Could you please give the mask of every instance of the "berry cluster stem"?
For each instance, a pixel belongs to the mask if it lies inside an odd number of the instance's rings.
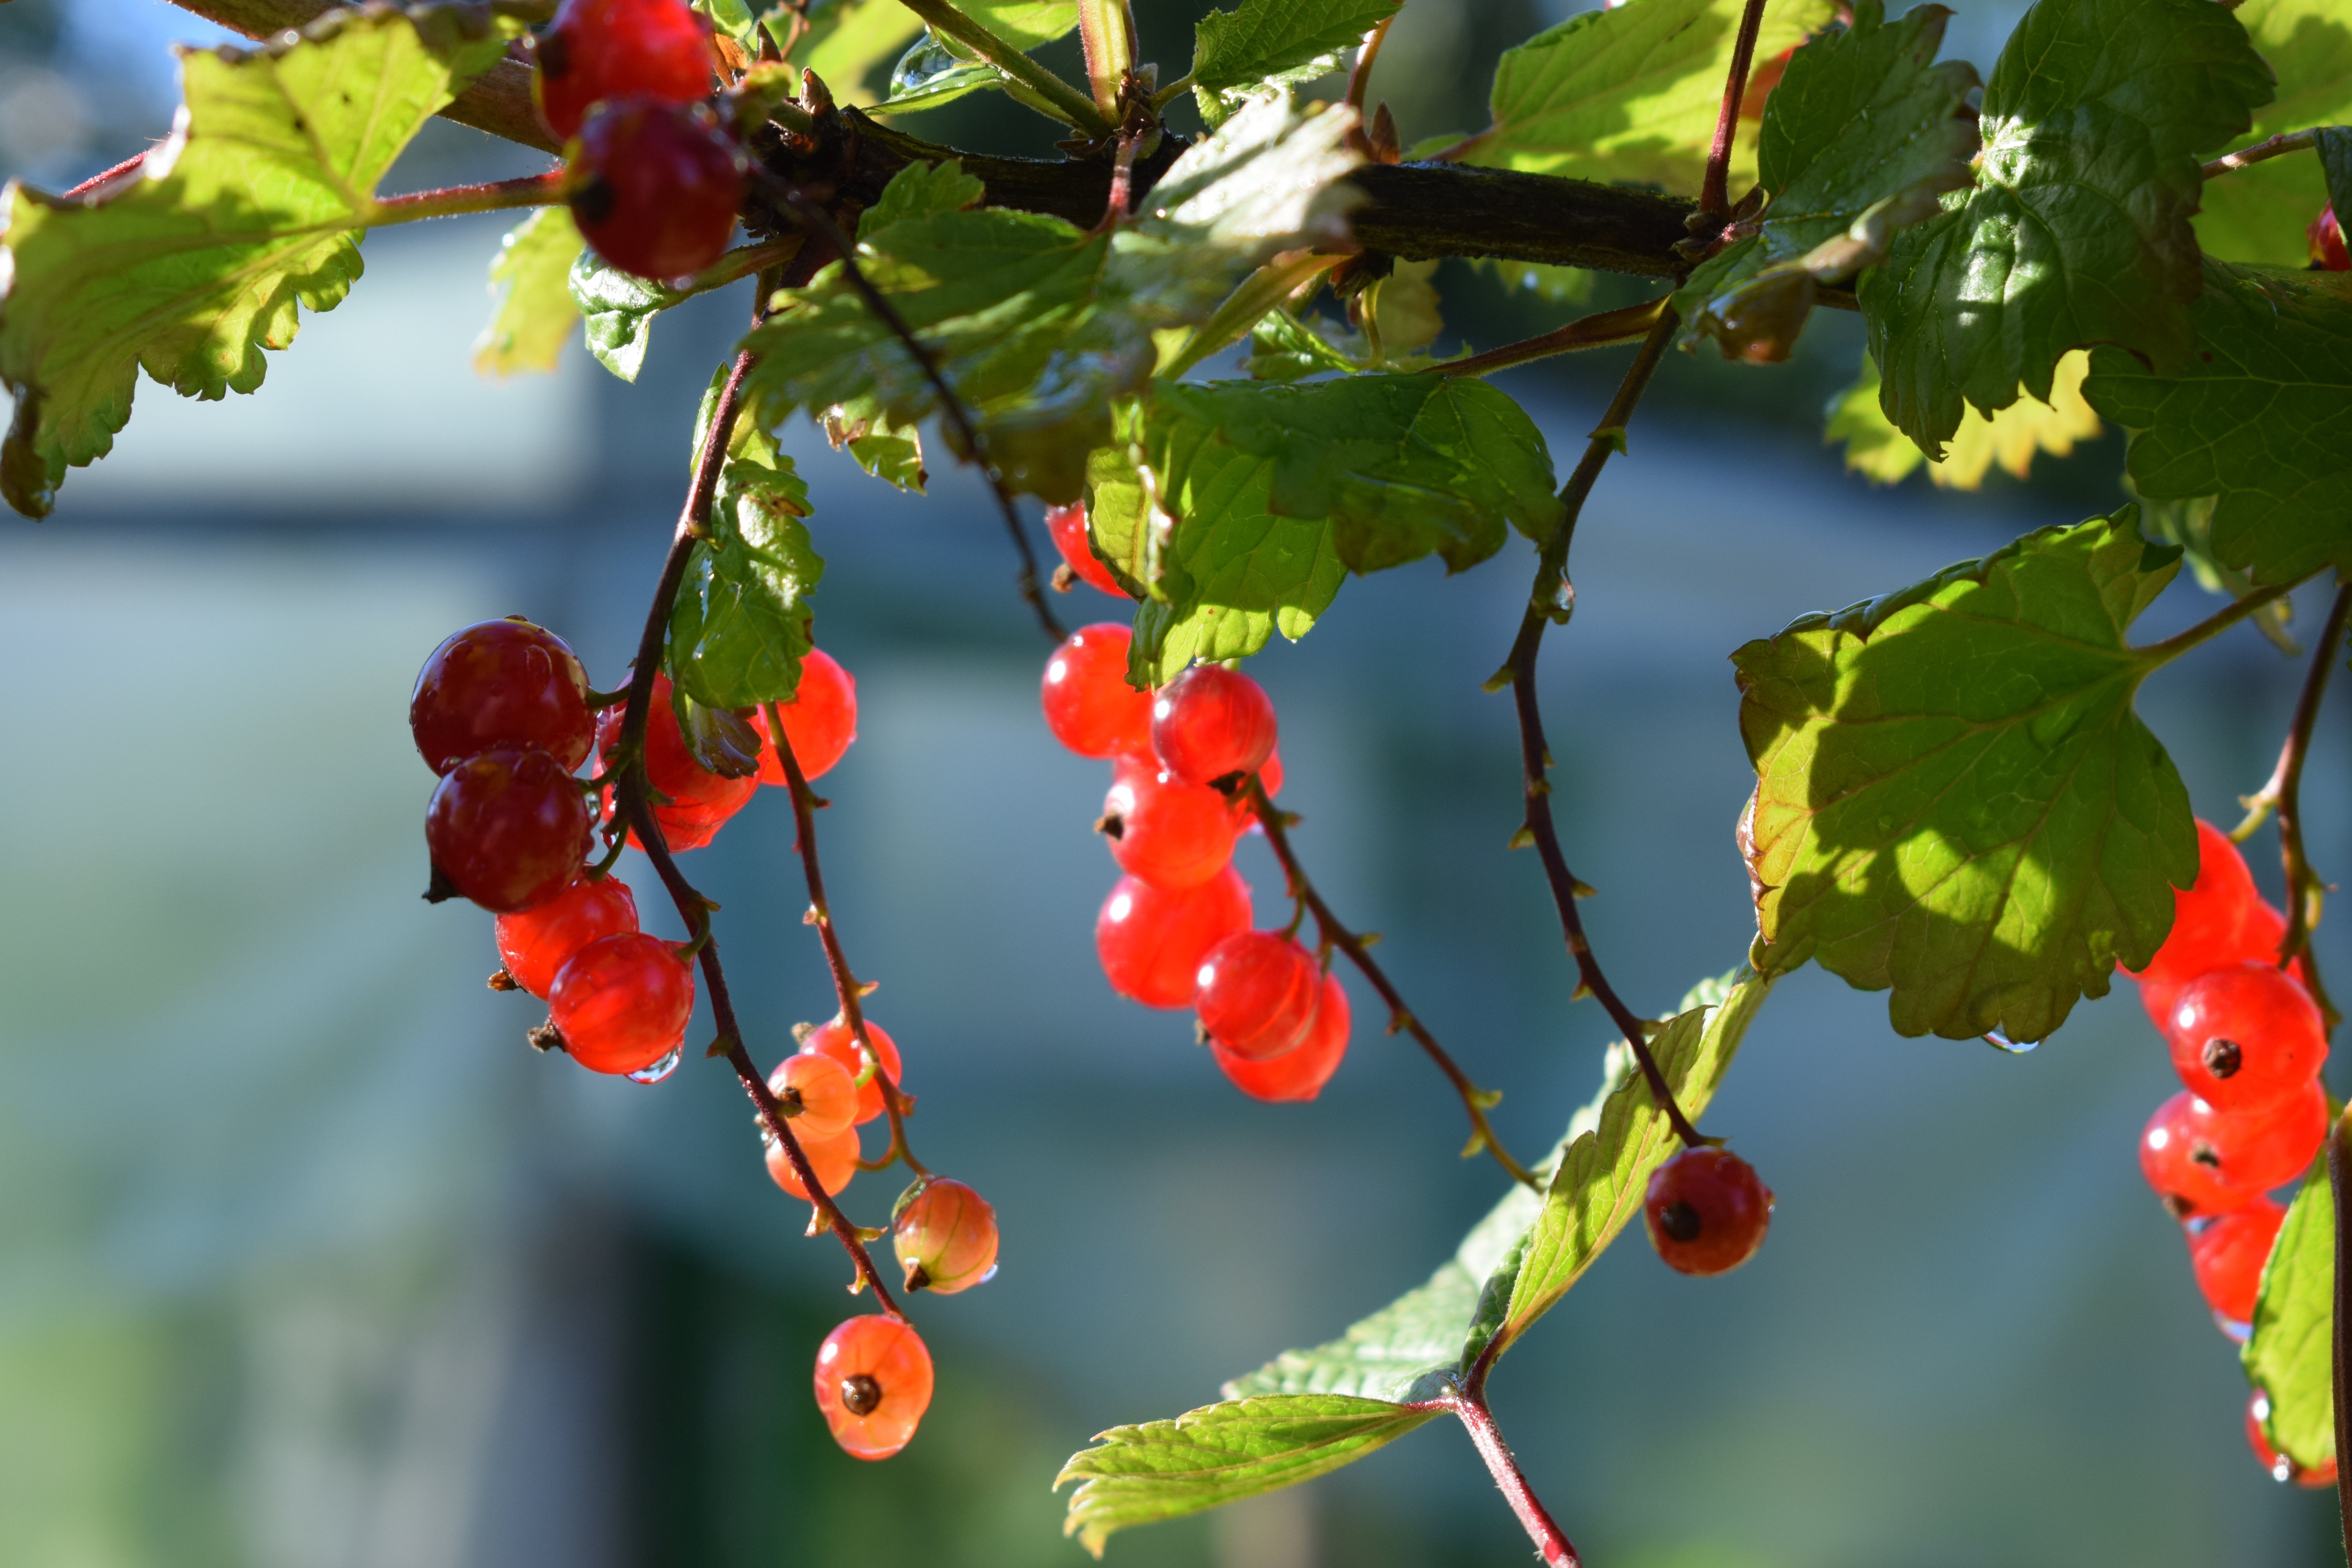
[[[1549,1568],[1580,1568],[1582,1561],[1570,1542],[1536,1496],[1501,1433],[1482,1392],[1457,1389],[1415,1408],[1442,1410],[1456,1416],[1463,1424],[1497,1486]]]
[[[2348,612],[2352,612],[2352,581],[2340,585],[2324,622],[2273,774],[2259,793],[2244,801],[2250,815],[2241,829],[2250,831],[2266,812],[2274,808],[2278,820],[2281,853],[2286,884],[2287,924],[2279,950],[2279,965],[2286,967],[2304,956],[2309,987],[2330,1032],[2342,1019],[2319,980],[2315,957],[2308,952],[2311,932],[2322,915],[2326,885],[2310,865],[2305,843],[2299,786],[2325,691],[2343,642]]]
[[[1652,331],[1667,302],[1664,300],[1591,314],[1536,336],[1434,366],[1439,374],[1450,377],[1476,376],[1552,355],[1640,341]]]
[[[1482,1148],[1517,1182],[1540,1191],[1537,1178],[1510,1153],[1492,1129],[1485,1111],[1491,1099],[1474,1083],[1404,1002],[1399,991],[1370,953],[1363,940],[1340,922],[1304,872],[1288,840],[1284,815],[1273,805],[1258,777],[1253,773],[1248,782],[1249,801],[1285,873],[1291,894],[1314,913],[1321,935],[1348,956],[1390,1009],[1390,1033],[1402,1028],[1419,1043],[1456,1089],[1473,1128],[1475,1148]]]
[[[2317,145],[2317,132],[2311,130],[2276,134],[2261,142],[2219,157],[2203,164],[2200,171],[2202,178],[2210,179],[2272,158]]]
[[[1719,219],[1730,210],[1727,191],[1728,170],[1739,114],[1758,39],[1765,0],[1746,0],[1704,176],[1697,214],[1706,219]]]
[[[1526,831],[1538,847],[1569,947],[1584,987],[1599,999],[1627,1040],[1654,1099],[1686,1147],[1708,1142],[1685,1118],[1647,1045],[1645,1025],[1613,990],[1592,951],[1577,906],[1580,885],[1564,860],[1550,805],[1549,755],[1537,692],[1536,669],[1541,641],[1566,578],[1567,557],[1580,511],[1611,453],[1623,447],[1625,427],[1675,334],[1680,318],[1666,305],[1646,336],[1561,495],[1565,514],[1540,552],[1538,573],[1518,633],[1498,681],[1507,681],[1513,689],[1521,736]]]

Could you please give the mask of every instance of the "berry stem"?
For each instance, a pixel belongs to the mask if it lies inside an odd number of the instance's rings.
[[[1699,217],[1718,220],[1729,211],[1727,194],[1728,165],[1764,8],[1764,0],[1746,0],[1706,164],[1697,210]]]
[[[1115,127],[1091,99],[1018,49],[1010,43],[945,0],[902,0],[928,26],[964,43],[1034,92],[1055,116],[1094,136],[1107,135]]]
[[[449,187],[374,199],[362,221],[369,226],[520,207],[555,205],[566,199],[567,172],[560,167],[540,174],[485,184]]]
[[[871,1039],[862,1009],[861,987],[849,966],[833,922],[820,864],[814,819],[816,798],[797,759],[782,716],[779,703],[765,704],[771,739],[787,778],[795,817],[797,844],[810,896],[810,912],[818,931],[844,1020],[848,1024],[882,1088],[882,1098],[891,1130],[891,1145],[878,1161],[859,1160],[860,1169],[884,1169],[899,1158],[920,1178],[932,1173],[913,1155],[904,1131],[905,1097]]]
[[[2263,142],[2217,158],[2203,164],[2200,173],[2208,180],[2285,153],[2317,146],[2317,132],[2311,130],[2276,134]]]
[[[1664,298],[1648,303],[1594,313],[1531,338],[1446,363],[1434,368],[1444,376],[1479,375],[1552,355],[1638,341],[1651,332],[1667,302]]]
[[[1106,120],[1115,122],[1120,118],[1122,94],[1135,64],[1135,29],[1129,0],[1077,0],[1079,32],[1094,106]]]
[[[1599,999],[1627,1040],[1654,1099],[1686,1147],[1708,1143],[1684,1115],[1647,1045],[1644,1021],[1634,1015],[1612,986],[1593,953],[1576,905],[1580,885],[1565,862],[1551,809],[1548,774],[1550,759],[1535,685],[1538,653],[1566,577],[1567,557],[1580,513],[1610,455],[1623,446],[1625,428],[1676,331],[1679,316],[1669,305],[1663,309],[1625,375],[1563,492],[1564,516],[1540,552],[1538,573],[1522,624],[1504,668],[1496,679],[1512,686],[1521,735],[1527,831],[1538,849],[1570,953],[1578,967],[1583,987]]]
[[[1351,68],[1344,102],[1360,115],[1367,97],[1370,77],[1394,17],[1392,13],[1368,31],[1360,44],[1356,58]],[[1354,135],[1359,142],[1359,150],[1370,155],[1370,143],[1360,126]]]
[[[1502,1493],[1549,1568],[1580,1568],[1582,1559],[1535,1494],[1498,1428],[1483,1394],[1459,1389],[1413,1408],[1445,1410],[1460,1419]]]
[[[2326,685],[2343,642],[2348,611],[2352,611],[2352,581],[2339,586],[2318,638],[2273,774],[2258,794],[2243,800],[2250,813],[2240,831],[2250,832],[2270,810],[2276,810],[2286,888],[2287,924],[2279,950],[2279,966],[2286,968],[2304,956],[2308,986],[2330,1033],[2342,1019],[2319,981],[2316,959],[2308,952],[2310,933],[2322,916],[2326,885],[2310,866],[2305,844],[2299,793],[2301,778]]]
[[[1266,795],[1262,780],[1253,773],[1248,780],[1249,801],[1285,873],[1291,894],[1315,914],[1322,938],[1343,951],[1389,1007],[1391,1034],[1401,1027],[1417,1041],[1449,1080],[1460,1097],[1474,1130],[1473,1149],[1482,1148],[1517,1182],[1540,1191],[1538,1179],[1509,1152],[1490,1126],[1485,1109],[1488,1100],[1405,1004],[1400,993],[1371,956],[1362,940],[1340,922],[1304,872],[1288,840],[1284,816]]]
[[[2174,636],[2133,650],[2152,668],[2193,649],[2287,595],[2315,573],[2291,582],[2273,584],[2252,590],[2225,608]]]

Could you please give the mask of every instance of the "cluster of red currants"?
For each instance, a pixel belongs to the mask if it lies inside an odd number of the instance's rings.
[[[2268,1192],[2304,1174],[2326,1136],[2331,1107],[2318,1075],[2328,1051],[2323,1018],[2302,981],[2277,963],[2286,920],[2260,897],[2236,845],[2214,826],[2200,821],[2200,868],[2191,888],[2177,893],[2174,925],[2163,946],[2137,977],[2144,1005],[2164,1037],[2185,1089],[2165,1102],[2147,1124],[2139,1147],[2142,1173],[2182,1225],[2197,1283],[2223,1333],[2242,1342],[2250,1331],[2263,1271],[2286,1212]],[[2248,1422],[2257,1457],[2280,1479],[2333,1486],[2335,1474],[2299,1473],[2262,1439],[2257,1414],[2266,1396],[2257,1389]]]
[[[725,252],[743,197],[748,163],[743,147],[709,107],[721,64],[709,21],[678,0],[564,0],[550,25],[535,37],[534,98],[548,129],[567,142],[570,205],[584,238],[605,261],[655,281],[680,279],[709,268]]]

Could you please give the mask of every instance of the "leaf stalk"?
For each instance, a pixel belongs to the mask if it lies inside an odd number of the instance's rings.
[[[1073,126],[1097,137],[1113,131],[1114,124],[1097,106],[1093,100],[1029,57],[1008,41],[945,0],[901,0],[930,27],[968,46],[1026,87],[1055,115]]]

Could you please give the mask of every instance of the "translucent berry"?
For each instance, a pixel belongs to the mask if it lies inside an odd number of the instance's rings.
[[[1729,1152],[1709,1146],[1683,1150],[1659,1168],[1649,1182],[1643,1210],[1654,1247],[1669,1266],[1689,1275],[1715,1275],[1737,1268],[1751,1257],[1763,1241],[1774,1207],[1773,1195],[1748,1163]]]
[[[2283,1484],[2290,1482],[2306,1488],[2334,1488],[2337,1483],[2336,1461],[2332,1457],[2311,1469],[2305,1469],[2272,1447],[2263,1427],[2270,1416],[2270,1402],[2267,1393],[2258,1387],[2251,1394],[2246,1415],[2245,1428],[2249,1445],[2258,1461],[2272,1479]]]
[[[1122,599],[1131,599],[1090,547],[1090,530],[1087,512],[1083,503],[1048,509],[1045,520],[1049,534],[1059,554],[1076,578],[1102,592]]]
[[[2274,963],[2286,927],[2284,914],[2258,897],[2231,940],[2211,951],[2204,968],[2190,973],[2151,970],[2137,977],[2143,1005],[2160,1034],[2165,1031],[2180,989],[2207,971],[2243,962]],[[2297,973],[2301,973],[2305,961],[2299,958]]]
[[[639,931],[604,937],[582,948],[561,969],[549,993],[551,1018],[571,1055],[589,1069],[610,1074],[629,1074],[648,1068],[681,1047],[693,1008],[696,983],[682,947]]]
[[[2196,824],[2200,855],[2198,876],[2188,889],[2175,889],[2175,914],[2170,931],[2146,969],[2137,973],[2144,982],[2180,984],[2234,956],[2242,927],[2260,901],[2251,874],[2236,845],[2221,830],[2200,819]]]
[[[2299,982],[2266,963],[2246,962],[2214,970],[2181,987],[2165,1028],[2175,1068],[2184,1084],[2220,1112],[2249,1111],[2276,1106],[2305,1089],[2318,1072],[2328,1053],[2320,1015]]]
[[[1236,1057],[1212,1039],[1211,1049],[1217,1065],[1234,1084],[1253,1098],[1271,1101],[1302,1101],[1314,1100],[1339,1066],[1349,1044],[1351,1023],[1350,1007],[1343,986],[1335,973],[1323,976],[1319,998],[1305,1043],[1272,1058],[1251,1060]]]
[[[557,759],[541,751],[498,751],[467,759],[443,776],[428,805],[425,830],[430,860],[440,883],[480,906],[502,913],[529,909],[559,894],[578,876],[592,843],[593,823],[586,799],[578,783]]]
[[[1184,671],[1159,691],[1152,705],[1151,747],[1168,771],[1185,783],[1210,784],[1259,769],[1272,754],[1278,731],[1272,700],[1250,677],[1217,665],[1197,665]]]
[[[1290,936],[1276,931],[1246,931],[1223,939],[1205,953],[1197,972],[1194,1005],[1203,1029],[1229,1056],[1261,1061],[1295,1049],[1305,1043],[1323,991],[1323,971],[1314,954]]]
[[[536,37],[533,92],[542,118],[560,139],[576,135],[591,106],[603,100],[634,94],[680,104],[698,100],[712,93],[715,59],[709,24],[678,0],[565,0],[548,27]]]
[[[428,658],[417,679],[409,719],[418,750],[434,772],[444,774],[463,759],[494,750],[546,751],[569,771],[583,763],[593,745],[594,720],[587,706],[588,683],[581,663],[561,638],[519,616],[471,625],[444,640]]]
[[[956,1293],[993,1278],[998,1254],[998,1230],[993,1208],[971,1186],[949,1178],[929,1178],[902,1197],[893,1219],[893,1245],[908,1290],[930,1289],[940,1294]]]
[[[2306,1168],[2326,1137],[2328,1117],[2326,1090],[2315,1080],[2273,1109],[2224,1115],[2185,1089],[2162,1104],[2145,1130],[2139,1151],[2143,1174],[2179,1218],[2214,1214],[2243,1206],[2266,1191],[2295,1178]]]
[[[866,1074],[867,1065],[853,1028],[839,1016],[812,1029],[801,1045],[803,1053],[827,1056],[849,1071],[854,1079]],[[867,1035],[881,1059],[880,1068],[892,1082],[903,1085],[901,1057],[890,1035],[869,1018],[865,1021]],[[857,1088],[856,1123],[861,1125],[885,1114],[884,1092],[879,1075],[870,1075]]]
[[[834,768],[856,737],[856,702],[854,679],[837,661],[814,647],[803,658],[800,680],[793,701],[778,705],[793,753],[806,779],[814,780]],[[781,786],[788,782],[781,760],[770,741],[765,707],[755,710],[750,722],[762,742],[759,783]]]
[[[591,878],[584,875],[554,898],[525,910],[499,915],[495,923],[496,944],[507,973],[527,993],[545,1000],[560,970],[581,948],[604,937],[637,931],[638,914],[631,889],[615,877]]]
[[[2286,1210],[2265,1196],[2244,1207],[2188,1223],[2189,1244],[2197,1283],[2206,1300],[2225,1328],[2240,1336],[2253,1318],[2262,1275]]]
[[[828,1136],[819,1137],[794,1130],[795,1138],[824,1193],[831,1196],[842,1191],[856,1173],[861,1152],[859,1137],[854,1127]],[[814,1201],[803,1185],[780,1140],[765,1141],[765,1163],[773,1182],[791,1196]]]
[[[801,1111],[791,1120],[796,1135],[804,1139],[830,1139],[852,1129],[858,1122],[859,1091],[849,1070],[829,1055],[803,1053],[787,1057],[768,1078],[770,1091],[790,1103],[796,1094]]]
[[[1213,788],[1178,782],[1152,758],[1127,755],[1115,759],[1113,780],[1097,828],[1105,835],[1113,858],[1122,870],[1162,889],[1179,889],[1204,883],[1226,867],[1244,821],[1229,798]]]
[[[2334,207],[2330,203],[2307,227],[2310,259],[2314,265],[2323,269],[2334,271],[2352,270],[2352,252],[2348,252],[2344,233]]]
[[[667,675],[655,677],[644,746],[647,782],[657,796],[653,809],[667,845],[674,852],[698,848],[709,843],[721,826],[755,796],[760,782],[756,775],[730,779],[705,769],[693,757],[679,729],[671,698],[671,685]],[[601,715],[597,730],[600,766],[608,771],[614,766],[625,710],[617,704]]]
[[[744,194],[744,153],[703,103],[677,104],[638,96],[604,100],[590,115],[572,147],[570,206],[583,236],[602,258],[626,272],[657,281],[688,277],[713,265],[726,250]]]
[[[1150,1006],[1174,1009],[1191,1005],[1199,967],[1208,950],[1224,938],[1249,928],[1252,911],[1247,883],[1229,866],[1205,883],[1181,890],[1159,889],[1133,876],[1123,877],[1109,894],[1098,916],[1096,930],[1097,954],[1107,978],[1116,992]]]
[[[1042,702],[1048,727],[1060,742],[1079,755],[1106,758],[1125,753],[1146,753],[1150,747],[1151,698],[1128,685],[1127,671],[1132,635],[1126,626],[1107,623],[1084,627],[1072,634],[1050,658],[1043,678]]]
[[[836,1442],[852,1457],[872,1460],[887,1459],[909,1442],[930,1400],[933,1384],[932,1361],[914,1328],[900,1319],[877,1314],[850,1319],[833,1331],[821,1344],[815,1365],[814,1387],[817,1403]]]

